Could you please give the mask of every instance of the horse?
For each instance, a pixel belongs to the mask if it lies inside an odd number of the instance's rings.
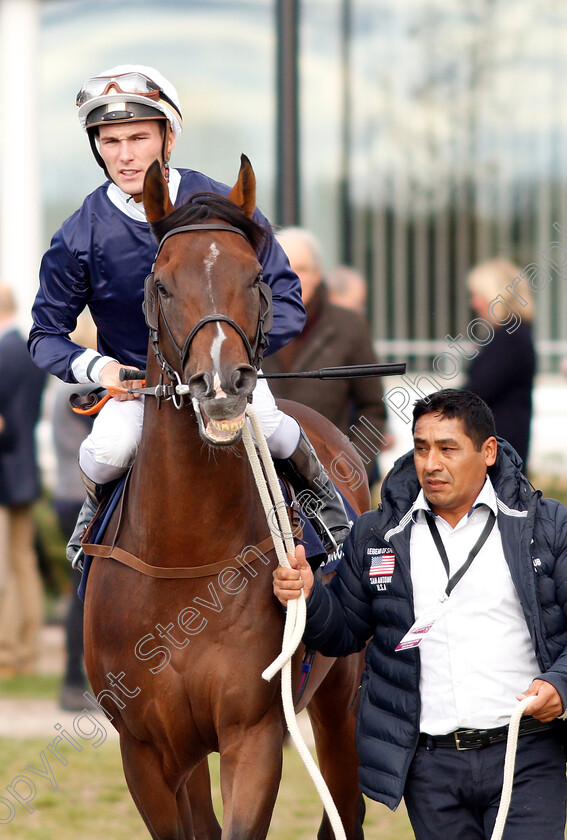
[[[257,252],[265,234],[252,218],[255,202],[255,177],[249,160],[243,155],[238,178],[228,197],[203,195],[174,210],[157,161],[146,173],[143,198],[148,219],[161,242],[152,273],[147,279],[144,305],[150,332],[141,443],[120,502],[111,516],[105,534],[113,534],[111,552],[93,559],[85,597],[85,665],[97,700],[118,731],[124,773],[132,797],[153,840],[265,838],[280,784],[285,727],[278,680],[263,681],[260,675],[281,649],[284,614],[272,591],[272,572],[276,564],[273,543],[241,438],[247,402],[253,398],[258,359],[269,327],[269,295],[263,285]],[[341,817],[348,840],[361,840],[364,806],[357,782],[358,761],[354,744],[355,697],[363,665],[363,653],[336,660],[318,654],[297,710],[307,707],[313,726],[320,766]],[[307,407],[292,403],[284,407],[302,423],[327,469],[341,451],[365,474],[358,454],[335,427]],[[207,755],[219,752],[223,809],[222,830],[213,811]],[[367,483],[352,488],[348,471],[343,468],[341,488],[357,513],[370,507]],[[302,650],[293,659],[293,685],[300,684]],[[320,840],[333,836],[326,814],[319,829]]]

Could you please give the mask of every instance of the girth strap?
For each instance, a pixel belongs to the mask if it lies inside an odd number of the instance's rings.
[[[125,565],[150,577],[162,579],[171,579],[194,578],[212,576],[236,564],[240,567],[250,565],[260,556],[274,548],[273,536],[269,536],[255,547],[253,552],[246,552],[244,559],[241,554],[215,563],[197,567],[168,567],[154,566],[146,563],[139,558],[118,546],[96,545],[88,543],[83,543],[83,552],[87,555],[113,559]],[[248,554],[252,554],[251,559],[245,559]]]

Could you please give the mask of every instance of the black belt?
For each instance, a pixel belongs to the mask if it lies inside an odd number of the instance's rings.
[[[422,732],[419,736],[418,745],[425,746],[429,749],[440,748],[450,748],[462,751],[483,748],[507,739],[509,726],[498,727],[498,728],[479,730],[468,729],[456,731],[444,736],[432,736]],[[532,717],[521,717],[519,729],[519,735],[551,729],[553,722],[544,723]]]

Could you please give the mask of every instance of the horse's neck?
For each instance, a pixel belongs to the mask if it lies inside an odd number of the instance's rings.
[[[230,513],[231,520],[240,513],[246,519],[252,516],[257,520],[260,504],[252,473],[243,443],[226,450],[214,450],[207,446],[199,436],[196,420],[190,405],[176,411],[171,403],[163,405],[160,411],[154,403],[146,406],[141,446],[136,459],[137,491],[151,495],[160,505],[162,516],[167,516],[173,504],[175,508],[175,517],[188,516],[193,523],[221,521]]]

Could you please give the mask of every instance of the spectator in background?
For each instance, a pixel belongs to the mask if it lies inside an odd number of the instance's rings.
[[[494,335],[477,353],[470,363],[467,380],[463,387],[481,397],[491,409],[495,419],[497,434],[508,441],[518,453],[523,463],[523,471],[527,472],[532,404],[532,394],[536,365],[536,357],[532,334],[533,299],[527,282],[517,282],[523,271],[517,266],[506,259],[493,259],[478,265],[470,271],[467,280],[471,306],[478,316],[491,323],[494,328]]]
[[[68,400],[72,393],[85,393],[92,390],[92,386],[66,383],[55,379],[51,421],[56,460],[56,480],[53,496],[53,504],[61,530],[67,541],[73,532],[84,498],[84,485],[81,477],[78,460],[80,446],[92,429],[94,416],[74,414]],[[60,700],[61,708],[70,711],[81,711],[86,703],[83,694],[87,687],[83,656],[83,633],[84,603],[77,594],[81,573],[77,570],[70,569],[72,585],[66,624],[66,661]],[[96,328],[90,314],[85,310],[78,318],[77,327],[70,337],[75,342],[86,347],[96,349]]]
[[[301,280],[302,297],[307,313],[307,319],[303,332],[275,354],[263,360],[264,373],[290,372],[334,366],[368,364],[377,362],[372,346],[368,324],[361,315],[330,303],[328,291],[323,278],[323,265],[320,243],[311,232],[302,228],[292,227],[280,230],[276,237],[286,253],[292,268]],[[371,483],[377,480],[377,453],[384,448],[386,414],[380,377],[329,380],[303,379],[271,379],[271,390],[277,398],[291,399],[309,406],[331,420],[355,445],[362,457]]]
[[[0,615],[1,613],[8,577],[9,564],[8,562],[9,550],[9,520],[7,508],[0,507]],[[0,454],[9,451],[13,443],[13,437],[4,417],[8,414],[8,404],[5,395],[0,387]],[[0,472],[0,497],[5,494],[2,484],[2,476]],[[2,673],[3,666],[0,666],[0,677]]]
[[[361,315],[366,316],[367,286],[364,276],[355,270],[345,265],[340,265],[327,272],[325,276],[325,283],[328,289],[330,303],[356,312]]]
[[[3,509],[4,537],[1,548],[4,585],[0,594],[0,675],[6,676],[35,672],[39,653],[39,637],[43,619],[43,591],[35,548],[35,529],[32,511],[33,502],[40,496],[40,480],[35,447],[35,428],[39,418],[45,374],[34,365],[28,352],[25,340],[17,328],[15,298],[9,287],[0,284],[0,404],[3,408],[3,417],[12,437],[8,450],[0,452],[0,505]]]

